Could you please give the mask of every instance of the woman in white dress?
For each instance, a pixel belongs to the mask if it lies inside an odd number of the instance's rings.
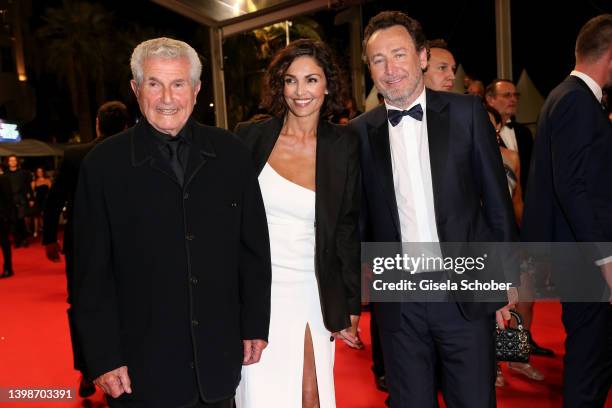
[[[236,132],[252,150],[266,211],[270,238],[272,265],[271,318],[268,345],[257,364],[243,366],[242,379],[237,391],[236,400],[238,408],[335,408],[335,398],[333,374],[335,339],[342,339],[352,347],[362,347],[356,332],[360,310],[360,270],[358,224],[358,213],[360,198],[358,140],[346,127],[332,124],[322,119],[335,110],[342,108],[343,94],[339,72],[329,49],[323,43],[310,40],[297,40],[276,54],[269,66],[265,80],[264,105],[274,117],[260,122],[239,124]]]

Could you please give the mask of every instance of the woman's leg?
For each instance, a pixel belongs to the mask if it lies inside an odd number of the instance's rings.
[[[315,361],[314,349],[309,324],[306,325],[304,340],[304,361],[303,372],[302,395],[302,408],[318,408],[320,407]]]

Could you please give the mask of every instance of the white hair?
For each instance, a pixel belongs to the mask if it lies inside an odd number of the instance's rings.
[[[188,58],[190,65],[190,78],[194,87],[200,83],[200,78],[202,69],[202,65],[197,53],[190,45],[182,41],[164,37],[161,37],[145,41],[136,46],[132,54],[130,62],[133,78],[138,86],[144,81],[143,64],[147,58],[155,58],[153,57],[168,59]]]

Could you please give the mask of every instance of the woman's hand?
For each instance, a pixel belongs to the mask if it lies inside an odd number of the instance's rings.
[[[333,333],[334,338],[338,339],[342,339],[349,347],[357,349],[363,349],[364,346],[359,337],[359,321],[360,317],[356,315],[351,315],[350,318],[351,322],[351,326],[338,332]]]

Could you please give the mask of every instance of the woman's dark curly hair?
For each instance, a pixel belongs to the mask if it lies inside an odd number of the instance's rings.
[[[345,86],[340,74],[340,70],[331,51],[327,45],[322,42],[309,39],[301,39],[292,42],[275,54],[265,74],[262,96],[262,105],[267,109],[269,113],[277,117],[283,117],[286,113],[288,108],[283,94],[285,73],[296,58],[304,56],[312,57],[323,70],[327,84],[328,93],[325,97],[324,103],[321,109],[321,117],[327,117],[342,110],[345,97]]]

